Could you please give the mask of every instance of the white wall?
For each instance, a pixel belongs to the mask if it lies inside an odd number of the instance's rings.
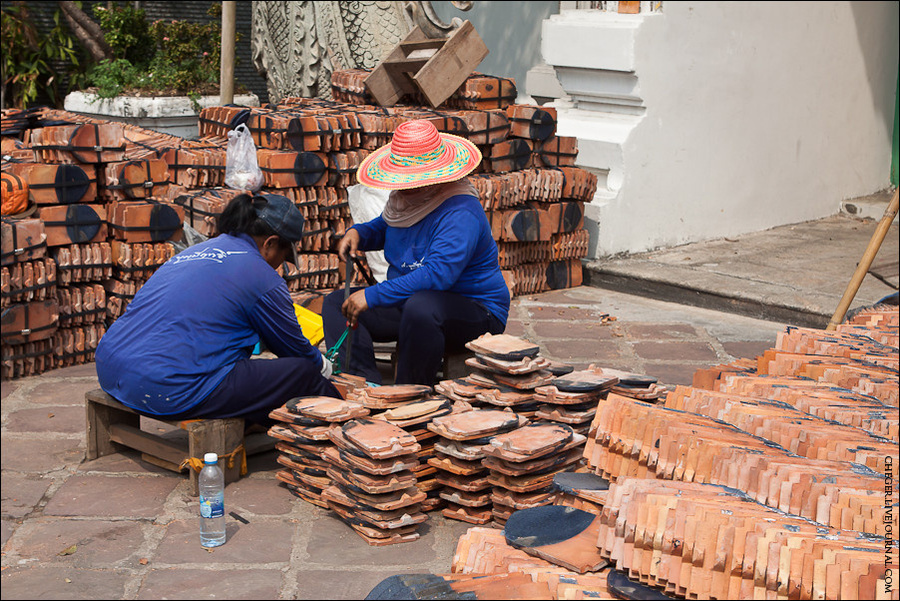
[[[588,213],[599,225],[594,255],[601,256],[624,252],[638,252],[695,241],[725,237],[818,218],[839,212],[840,201],[888,188],[898,63],[898,2],[665,2],[662,12],[642,17],[634,35],[632,64],[644,110],[621,144],[621,186],[593,202]],[[603,55],[592,58],[598,69],[616,69],[605,65]]]

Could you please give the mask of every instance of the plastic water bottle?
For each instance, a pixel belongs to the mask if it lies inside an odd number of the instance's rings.
[[[216,453],[205,453],[204,458],[204,466],[199,476],[200,518],[200,535],[201,545],[205,547],[214,547],[224,544],[226,540],[224,509],[224,474],[218,465],[218,458]]]

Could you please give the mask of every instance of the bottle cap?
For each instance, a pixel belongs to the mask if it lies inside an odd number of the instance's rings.
[[[204,463],[207,464],[216,464],[218,461],[218,457],[216,453],[206,453],[204,456]]]

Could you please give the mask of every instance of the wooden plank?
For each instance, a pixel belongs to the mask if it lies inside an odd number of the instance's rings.
[[[391,75],[386,68],[384,62],[392,60],[396,60],[406,57],[400,45],[397,45],[388,55],[383,62],[376,67],[364,82],[366,88],[380,106],[393,106],[405,93],[402,87],[392,80]],[[429,39],[420,27],[415,27],[399,44],[422,42]]]
[[[413,78],[416,84],[432,106],[437,107],[454,93],[489,53],[487,47],[469,20],[465,21],[460,28],[455,31],[443,46]]]
[[[101,401],[92,401],[90,391],[85,405],[86,413],[86,450],[85,457],[88,461],[118,452],[119,448],[112,443],[111,429],[114,424],[125,424],[133,428],[139,429],[140,419],[139,415],[129,410],[124,410],[114,406],[108,405]],[[110,396],[109,399],[118,404]]]
[[[141,455],[142,460],[162,468],[175,472],[181,472],[185,470],[180,468],[180,465],[172,463],[154,456],[143,452]]]
[[[187,455],[186,450],[181,446],[158,436],[143,431],[138,428],[126,424],[116,423],[110,426],[110,439],[129,448],[152,455],[171,463],[180,465]]]

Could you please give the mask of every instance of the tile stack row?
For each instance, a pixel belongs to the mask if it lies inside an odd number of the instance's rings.
[[[124,125],[98,121],[88,122],[82,117],[64,111],[30,111],[18,128],[4,129],[4,154],[2,178],[27,198],[26,209],[16,214],[4,215],[2,226],[2,256],[0,260],[0,302],[5,312],[2,339],[2,379],[33,375],[54,368],[91,361],[99,340],[137,290],[153,271],[175,253],[168,241],[180,237],[183,211],[165,200],[169,177],[166,163],[157,159],[135,160],[128,158]]]
[[[429,429],[440,437],[435,444],[435,457],[428,462],[437,470],[436,480],[442,487],[439,496],[447,502],[447,507],[442,510],[442,516],[475,524],[485,524],[492,520],[492,506],[491,483],[488,477],[488,468],[484,467],[485,448],[496,435],[512,431],[528,423],[528,419],[511,411],[474,409],[437,418],[428,425]]]
[[[886,554],[896,557],[897,547],[853,531],[824,528],[820,524],[778,511],[752,501],[738,491],[708,484],[629,478],[623,478],[610,487],[609,502],[600,517],[601,526],[597,542],[602,554],[621,572],[634,580],[679,598],[730,599],[782,598],[787,599],[860,599],[897,598],[890,591],[891,571],[898,567],[885,559]]]
[[[584,455],[591,470],[613,482],[606,494],[594,496],[603,526],[596,545],[615,568],[634,580],[680,598],[826,598],[843,599],[890,598],[890,570],[896,569],[897,503],[884,478],[898,461],[897,361],[897,307],[883,307],[865,311],[833,332],[790,327],[779,335],[776,346],[752,361],[744,360],[698,372],[694,383],[707,383],[710,389],[680,386],[667,393],[664,405],[651,405],[611,393],[600,406],[591,427]]]
[[[801,456],[762,436],[742,430],[724,421],[675,409],[650,405],[611,394],[598,412],[584,452],[590,466],[598,475],[611,480],[626,476],[719,484],[740,490],[761,503],[811,519],[834,528],[855,525],[857,529],[872,535],[884,534],[882,518],[891,510],[884,507],[884,464],[897,461],[896,442],[893,449],[860,430],[856,445],[848,449],[843,441],[836,446],[841,455],[823,458]],[[795,440],[798,446],[807,447],[802,431]],[[883,454],[877,457],[866,448],[879,448]],[[854,462],[864,460],[871,466]]]
[[[371,545],[380,546],[418,539],[417,527],[428,518],[421,507],[427,495],[416,487],[416,472],[420,464],[418,454],[420,447],[413,436],[386,420],[369,418],[369,409],[354,401],[321,397],[296,398],[269,415],[280,424],[270,427],[269,434],[280,441],[276,447],[279,452],[278,462],[287,469],[278,471],[277,476],[293,494],[304,500],[332,511]]]
[[[429,464],[435,454],[434,448],[437,437],[428,427],[433,420],[460,410],[447,399],[433,395],[431,386],[420,385],[391,385],[376,387],[360,387],[348,393],[345,397],[360,403],[371,411],[373,419],[382,420],[404,431],[415,439],[420,448],[417,454],[418,463],[412,470],[416,478],[415,485],[426,496],[421,505],[423,511],[432,511],[440,508],[443,504],[439,494],[441,486],[436,479],[437,470]]]
[[[556,473],[580,469],[588,431],[598,406],[612,390],[624,390],[634,396],[655,399],[662,389],[653,378],[591,365],[588,369],[576,371],[570,366],[555,363],[540,355],[539,347],[525,339],[508,335],[485,334],[466,345],[475,355],[465,361],[472,372],[466,377],[438,382],[435,388],[437,392],[455,401],[468,404],[478,413],[508,422],[509,432],[496,431],[476,442],[468,442],[480,432],[458,431],[455,440],[437,444],[438,458],[434,465],[456,476],[446,479],[449,489],[442,494],[454,504],[444,515],[477,524],[493,523],[500,527],[513,511],[553,503],[556,497],[551,480]],[[513,416],[529,421],[512,428]],[[445,419],[463,420],[463,415]]]
[[[279,453],[277,461],[286,468],[277,473],[278,479],[285,483],[294,495],[320,507],[327,508],[327,503],[321,498],[322,492],[331,483],[327,476],[330,464],[325,458],[326,452],[334,447],[328,434],[331,430],[351,420],[369,416],[369,411],[358,403],[324,397],[304,397],[294,399],[270,413],[269,417],[278,423],[269,429],[269,435],[277,440],[276,449]]]

